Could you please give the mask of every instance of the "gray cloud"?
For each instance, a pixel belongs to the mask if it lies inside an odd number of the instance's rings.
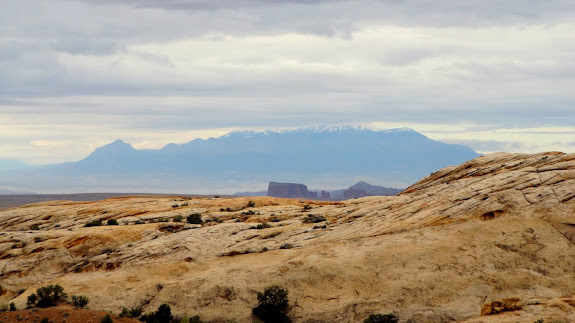
[[[18,125],[23,129],[34,126],[28,135],[19,130],[18,142],[31,142],[55,124],[67,126],[65,133],[54,132],[49,139],[57,140],[103,129],[122,135],[122,130],[140,132],[182,131],[196,129],[267,127],[292,127],[317,123],[367,123],[375,121],[441,124],[474,123],[478,128],[533,127],[544,125],[570,127],[574,119],[575,85],[575,2],[567,0],[537,1],[533,0],[483,1],[442,0],[426,2],[412,0],[302,1],[229,0],[165,1],[139,0],[2,0],[0,8],[0,125]],[[529,145],[517,146],[501,141],[468,143],[486,149],[530,149]],[[15,142],[13,133],[7,132],[0,137],[4,142]]]

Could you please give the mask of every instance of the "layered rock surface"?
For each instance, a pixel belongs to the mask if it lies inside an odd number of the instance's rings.
[[[272,283],[287,287],[292,305],[290,316],[297,322],[359,322],[372,313],[394,312],[403,320],[411,319],[415,322],[531,322],[540,319],[575,322],[575,154],[546,153],[534,155],[497,154],[480,157],[459,166],[445,168],[430,175],[397,196],[364,198],[336,203],[280,199],[268,197],[221,199],[217,198],[141,197],[115,198],[97,202],[45,202],[0,212],[0,292],[3,301],[14,299],[18,307],[24,307],[27,296],[38,287],[50,283],[59,283],[70,293],[90,296],[92,308],[119,311],[122,306],[145,304],[145,311],[151,311],[166,301],[176,313],[198,314],[206,321],[232,319],[240,322],[249,321],[252,307],[257,303],[256,293]],[[495,315],[480,316],[485,304],[495,304],[502,299],[517,299],[522,308]],[[172,222],[174,216],[202,213],[204,219],[219,219],[202,225]],[[117,219],[120,225],[89,227],[83,225],[96,219]],[[310,213],[327,219],[326,223],[303,223]],[[271,228],[255,229],[256,224],[270,220]],[[313,208],[305,212],[303,204]]]

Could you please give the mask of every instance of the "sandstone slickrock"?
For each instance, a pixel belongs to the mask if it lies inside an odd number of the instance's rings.
[[[46,202],[0,211],[0,302],[14,301],[18,307],[24,307],[28,295],[41,285],[58,282],[70,293],[90,296],[92,309],[107,309],[119,312],[122,306],[145,304],[145,311],[150,311],[167,301],[175,313],[198,314],[206,321],[233,319],[240,322],[249,321],[252,307],[257,303],[256,293],[268,285],[279,284],[289,290],[292,309],[289,315],[297,322],[359,322],[372,313],[396,313],[402,321],[410,319],[414,322],[532,322],[539,319],[575,322],[575,155],[552,152],[532,155],[516,154],[497,154],[480,157],[461,165],[442,169],[421,180],[397,196],[363,198],[341,202],[323,202],[266,197],[218,198],[138,197],[115,198],[97,202]],[[184,218],[192,213],[199,213],[210,222],[200,225],[171,222],[179,214]],[[117,219],[120,225],[89,227],[83,225],[96,219]],[[325,225],[301,223],[308,214],[326,217]],[[505,308],[505,300],[514,300],[513,309],[493,313]],[[263,221],[269,221],[271,228],[251,229]],[[485,305],[498,304],[502,304],[488,314]]]

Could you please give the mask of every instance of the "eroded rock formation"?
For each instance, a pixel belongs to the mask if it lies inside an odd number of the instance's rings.
[[[291,183],[286,183],[270,182],[268,188],[267,196],[285,198],[317,198],[317,192],[310,192],[305,184],[301,184]]]

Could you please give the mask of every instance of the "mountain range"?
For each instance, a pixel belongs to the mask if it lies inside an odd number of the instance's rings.
[[[380,186],[372,185],[363,181],[361,181],[348,188],[336,190],[330,190],[312,189],[308,191],[318,194],[316,195],[321,199],[342,200],[351,195],[364,196],[390,196],[398,194],[402,191],[402,189],[392,188]],[[233,195],[237,196],[266,196],[287,197],[285,196],[277,196],[270,193],[269,188],[268,190],[264,190],[252,192],[238,192]],[[327,193],[330,195],[322,198],[322,193]],[[293,185],[303,185],[301,184],[290,184]]]
[[[269,180],[289,182],[304,182],[315,187],[341,187],[340,183],[364,180],[390,187],[405,187],[439,168],[464,162],[479,156],[476,152],[465,146],[444,143],[430,139],[416,131],[406,128],[376,131],[360,127],[344,126],[302,128],[283,131],[234,131],[218,138],[196,139],[184,144],[169,144],[160,149],[136,149],[121,140],[102,146],[80,161],[33,169],[13,170],[4,174],[6,188],[47,192],[141,191],[195,193],[230,193],[241,190],[263,189]]]

